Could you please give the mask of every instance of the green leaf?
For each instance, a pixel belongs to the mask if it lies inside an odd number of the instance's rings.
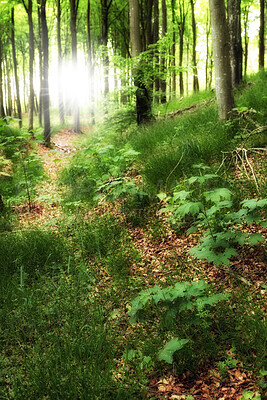
[[[186,232],[187,236],[188,235],[192,233],[194,233],[198,231],[198,227],[194,226],[193,226],[189,228]]]
[[[173,200],[176,201],[179,199],[179,200],[183,201],[187,199],[192,192],[190,191],[181,191],[179,192],[174,192],[173,195]]]
[[[188,214],[195,215],[199,213],[204,207],[202,203],[200,202],[188,202],[178,207],[178,209],[176,211],[177,214],[183,217]]]
[[[160,352],[158,356],[158,360],[161,361],[166,361],[166,362],[171,364],[173,361],[173,356],[175,352],[183,348],[189,341],[189,339],[185,339],[173,338],[174,339],[170,340]]]
[[[255,245],[260,242],[262,242],[266,239],[258,233],[253,233],[255,234],[250,234],[250,235],[247,240],[251,245]]]
[[[211,201],[215,203],[217,203],[221,200],[223,199],[226,200],[230,200],[232,193],[229,189],[225,188],[217,188],[217,189],[203,193],[207,201]],[[229,203],[225,203],[221,206],[229,206]]]
[[[167,194],[165,192],[161,192],[157,194],[157,196],[161,201],[166,199],[167,198]]]

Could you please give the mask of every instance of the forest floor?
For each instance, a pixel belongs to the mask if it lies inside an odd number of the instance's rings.
[[[238,363],[235,367],[230,369],[228,376],[224,380],[214,367],[207,365],[196,379],[188,373],[179,378],[173,373],[162,371],[161,376],[151,376],[146,398],[161,399],[186,399],[190,395],[195,399],[241,400],[243,390],[257,392],[257,385],[252,373],[243,368],[242,363]],[[52,139],[52,148],[50,149],[38,143],[37,151],[43,162],[44,171],[47,177],[38,189],[39,195],[32,205],[31,210],[28,210],[26,204],[18,207],[20,225],[24,227],[33,227],[42,225],[62,215],[61,198],[63,188],[56,183],[62,169],[67,163],[76,150],[77,134],[67,130],[61,130]],[[164,224],[167,234],[162,241],[154,241],[147,231],[141,227],[134,228],[129,225],[129,233],[135,246],[145,261],[144,265],[149,265],[149,271],[145,268],[140,272],[140,265],[131,268],[133,275],[142,273],[147,279],[149,284],[164,283],[166,275],[174,274],[172,267],[174,258],[188,260],[187,251],[196,243],[197,235],[188,236],[184,234],[180,235],[173,232],[157,215],[157,220]],[[251,250],[244,249],[241,256],[231,264],[231,269],[216,267],[212,264],[200,261],[194,263],[195,277],[204,277],[225,287],[231,287],[234,279],[241,280],[247,284],[250,291],[254,292],[261,291],[261,286],[265,281],[265,267],[262,247],[256,246]],[[262,228],[260,233],[266,235]]]

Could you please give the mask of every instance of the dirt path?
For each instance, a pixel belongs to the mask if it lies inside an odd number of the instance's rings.
[[[38,227],[50,221],[52,225],[53,220],[61,215],[61,209],[60,202],[63,188],[56,183],[60,172],[67,163],[71,155],[76,151],[75,144],[74,144],[77,139],[77,134],[69,130],[62,130],[55,135],[52,139],[52,150],[40,143],[37,144],[37,154],[41,157],[46,178],[37,186],[37,197],[32,202],[31,210],[29,210],[28,204],[21,204],[17,209],[19,221],[19,225],[22,227]]]

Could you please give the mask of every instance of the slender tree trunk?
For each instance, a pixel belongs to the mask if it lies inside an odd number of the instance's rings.
[[[38,31],[39,35],[38,40],[38,44],[39,64],[39,75],[40,83],[39,102],[38,117],[39,121],[39,125],[42,126],[43,122],[43,71],[43,58],[42,37],[42,31],[41,10],[41,0],[37,0],[38,2]]]
[[[19,126],[21,129],[22,125],[22,113],[21,108],[20,93],[19,78],[18,80],[17,62],[16,52],[15,41],[15,24],[14,7],[12,7],[11,10],[11,38],[12,50],[12,54],[14,69],[14,74],[16,91],[16,95],[17,113],[19,120]]]
[[[194,92],[198,92],[199,90],[199,84],[197,66],[196,47],[196,40],[197,36],[196,31],[195,10],[194,9],[195,5],[194,0],[190,0],[192,16],[192,24],[193,44],[192,54],[193,72],[193,88]]]
[[[58,57],[58,95],[59,111],[60,123],[63,124],[65,123],[64,104],[63,98],[62,83],[62,55],[61,34],[61,0],[57,0],[57,37]]]
[[[2,66],[3,58],[2,45],[2,41],[1,32],[0,34],[0,118],[4,118],[5,117],[4,102],[3,84],[3,73]]]
[[[161,52],[160,64],[161,72],[162,78],[161,76],[160,83],[161,99],[161,103],[166,103],[167,100],[166,95],[166,63],[165,50],[164,48]],[[167,33],[167,13],[166,0],[162,0],[161,2],[162,18],[162,37],[165,37]]]
[[[49,145],[50,143],[50,137],[51,133],[50,128],[50,106],[49,83],[49,44],[47,24],[46,15],[46,0],[42,0],[41,5],[41,11],[42,33],[43,57],[43,74],[42,95],[43,105],[44,127],[44,139],[46,144]]]
[[[155,90],[155,97],[156,101],[159,101],[159,91],[160,87],[159,72],[159,54],[158,47],[156,47],[154,53],[154,61],[155,65],[156,75],[154,78]],[[155,45],[159,40],[159,4],[158,0],[154,0],[154,15],[153,36],[153,41]]]
[[[249,6],[247,6],[244,8],[243,17],[244,37],[244,74],[245,78],[247,74],[248,56],[248,46],[249,42],[248,31],[248,24]]]
[[[34,36],[33,21],[32,17],[33,9],[33,4],[32,0],[28,0],[28,6],[25,1],[26,0],[22,0],[22,2],[26,11],[28,16],[29,34],[29,82],[30,86],[29,93],[29,124],[28,128],[32,135],[33,137],[33,125],[34,105],[34,88],[33,77],[34,55]]]
[[[6,54],[5,58],[6,74],[6,80],[7,98],[7,115],[11,117],[12,117],[13,111],[12,99],[11,88],[11,76],[9,60],[8,59]]]
[[[228,12],[228,20],[230,43],[230,59],[232,75],[232,82],[234,86],[238,85],[242,80],[242,52],[241,29],[241,13],[240,6],[241,0],[227,0]]]
[[[77,17],[79,2],[79,0],[70,0],[70,25],[72,44],[72,58],[73,68],[74,80],[77,80],[77,46]],[[79,112],[78,97],[78,93],[76,92],[73,100],[74,110],[74,132],[80,132],[80,119]],[[75,84],[75,87],[77,87],[77,84]]]
[[[171,49],[171,66],[172,70],[171,81],[171,92],[172,98],[175,98],[176,94],[176,74],[175,69],[176,61],[175,63],[176,47],[176,41],[175,22],[175,0],[171,0],[172,18],[172,41],[173,41]]]
[[[215,82],[216,94],[218,105],[219,117],[223,122],[227,119],[234,105],[234,101],[232,89],[231,70],[229,52],[229,39],[228,28],[226,20],[225,7],[224,1],[220,0],[209,0],[211,17],[212,37],[215,72]]]
[[[102,37],[103,55],[104,77],[104,95],[106,96],[109,92],[109,63],[108,46],[107,48],[108,40],[108,20],[109,10],[113,0],[101,0],[101,6],[102,28]]]
[[[95,122],[95,118],[94,103],[95,100],[94,97],[94,75],[93,56],[92,52],[91,33],[91,0],[88,0],[87,5],[87,31],[88,51],[88,64],[89,84],[89,98],[91,113],[92,123],[94,126]]]
[[[182,96],[184,93],[184,84],[182,67],[183,63],[184,42],[185,22],[186,14],[185,16],[184,5],[183,1],[182,4],[180,1],[179,6],[179,21],[178,23],[179,37],[179,83],[180,95]]]
[[[259,39],[259,69],[264,69],[265,47],[264,38],[264,30],[265,10],[265,0],[260,0],[260,20]]]

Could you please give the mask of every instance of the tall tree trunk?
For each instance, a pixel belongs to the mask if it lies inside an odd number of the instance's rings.
[[[264,69],[265,47],[264,38],[264,30],[265,10],[265,0],[260,0],[260,20],[259,39],[259,69]]]
[[[74,80],[77,80],[77,73],[78,75],[77,68],[77,17],[79,2],[79,0],[69,0],[70,2],[70,25],[72,44],[72,60],[73,68]],[[78,93],[76,92],[73,99],[74,117],[74,132],[80,132],[80,119],[79,110],[78,97]],[[77,84],[73,85],[76,89],[77,85]]]
[[[141,65],[138,69],[136,65],[133,71],[135,82],[135,86],[137,87],[136,94],[136,101],[137,123],[141,124],[150,120],[152,116],[151,109],[151,100],[148,89],[145,84],[144,79],[142,67]],[[130,34],[131,48],[132,58],[138,57],[141,51],[141,38],[139,24],[139,0],[129,0]]]
[[[21,109],[20,90],[19,81],[18,77],[17,64],[16,50],[15,43],[15,24],[14,7],[12,7],[11,10],[11,38],[12,50],[12,54],[14,69],[14,73],[16,92],[16,99],[17,111],[17,115],[19,119],[19,126],[21,129],[22,125],[22,113]]]
[[[58,97],[59,111],[60,123],[63,124],[65,123],[64,102],[63,100],[62,81],[62,55],[61,34],[61,0],[57,0],[57,37],[58,57]]]
[[[11,90],[11,76],[9,60],[8,59],[6,54],[5,58],[6,74],[6,80],[7,98],[7,115],[11,117],[13,113],[12,97]]]
[[[245,78],[247,74],[248,56],[248,46],[249,42],[248,31],[248,26],[249,20],[248,22],[249,9],[249,5],[248,5],[244,7],[243,16],[244,37],[244,74]]]
[[[220,0],[209,0],[211,17],[212,37],[215,72],[215,81],[216,95],[218,104],[219,118],[223,121],[227,119],[234,105],[234,101],[232,89],[231,70],[229,52],[229,39],[228,28],[226,20],[225,7],[224,1]]]
[[[3,56],[2,45],[2,41],[1,32],[0,34],[0,118],[4,118],[5,117],[4,102],[3,84],[3,72],[2,68]]]
[[[186,17],[184,7],[184,3],[183,1],[179,3],[179,21],[178,23],[179,39],[179,85],[180,95],[182,96],[184,93],[184,84],[182,67],[183,63],[183,58],[184,42],[185,22]]]
[[[28,0],[28,4],[26,4],[25,0],[22,0],[22,2],[26,11],[28,16],[29,34],[29,82],[30,86],[29,91],[29,124],[28,128],[32,135],[33,137],[33,125],[34,105],[34,85],[33,78],[34,56],[34,37],[33,20],[32,16],[33,12],[33,4],[32,0]]]
[[[197,36],[196,31],[195,10],[194,9],[195,5],[194,0],[190,0],[192,17],[192,24],[193,44],[192,53],[193,73],[193,88],[194,92],[198,92],[199,90],[199,84],[197,66],[196,47],[196,40]]]
[[[92,51],[91,34],[91,0],[88,0],[87,5],[87,31],[88,51],[88,65],[89,85],[89,99],[91,111],[92,124],[94,125],[95,123],[94,100],[95,102],[94,95],[94,74],[93,55]]]
[[[44,127],[44,138],[46,145],[50,144],[50,137],[51,133],[50,128],[50,106],[49,83],[49,44],[47,24],[46,15],[46,0],[42,0],[41,5],[41,11],[42,33],[43,57],[43,72],[42,95],[43,105]]]
[[[232,75],[232,82],[234,86],[238,85],[242,80],[242,52],[241,29],[241,10],[240,8],[241,0],[227,0],[228,14],[228,20],[230,43],[230,59]]]
[[[109,63],[108,46],[107,48],[108,40],[108,20],[109,10],[111,6],[113,0],[101,0],[101,6],[102,28],[102,36],[103,56],[104,78],[104,95],[106,96],[109,92]]]
[[[38,44],[39,64],[39,73],[40,83],[39,102],[38,117],[39,121],[39,125],[42,126],[43,120],[43,87],[42,89],[43,83],[43,58],[42,37],[42,31],[41,10],[41,0],[37,0],[38,6],[38,33],[39,35],[38,40]]]
[[[210,30],[210,23],[209,14],[207,11],[206,26],[206,53],[205,72],[205,86],[206,90],[210,87],[209,76],[209,67],[210,55],[209,46]]]
[[[131,48],[131,52],[132,58],[138,57],[141,52],[142,48],[141,43],[141,38],[139,26],[139,1],[137,0],[129,0],[129,7],[130,29],[130,34]]]
[[[175,22],[175,0],[171,0],[172,20],[172,39],[171,56],[171,66],[172,70],[171,81],[171,94],[172,98],[175,98],[176,94],[176,76],[175,67],[176,63],[175,61],[176,45],[176,41]]]
[[[160,81],[161,99],[161,103],[166,103],[167,100],[166,95],[166,66],[165,47],[161,52],[160,64],[161,72],[162,77],[161,77]],[[166,0],[162,0],[161,2],[162,18],[162,37],[166,36],[167,32],[167,13]]]
[[[155,98],[158,102],[159,100],[159,90],[160,86],[159,73],[159,54],[158,47],[155,47],[154,55],[154,59],[156,75],[154,78],[155,90]],[[159,40],[159,4],[158,0],[154,0],[154,15],[153,36],[153,41],[155,45]]]

